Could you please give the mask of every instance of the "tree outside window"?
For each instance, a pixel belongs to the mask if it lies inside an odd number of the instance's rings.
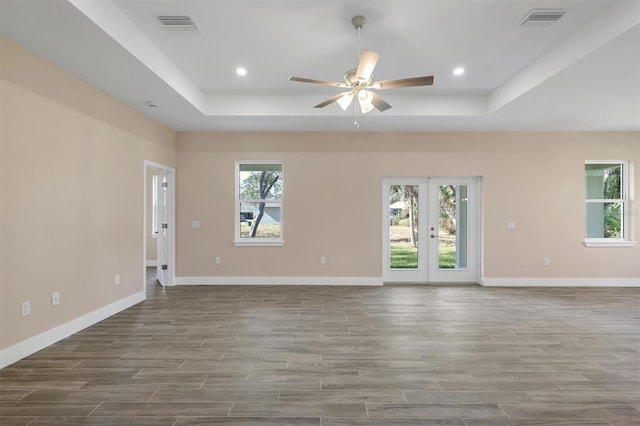
[[[281,162],[237,162],[237,168],[236,237],[236,243],[252,245],[282,245],[282,211],[283,189],[283,171]]]
[[[587,239],[626,239],[626,225],[625,221],[627,204],[625,193],[625,176],[624,163],[618,162],[609,163],[585,163],[585,235]]]

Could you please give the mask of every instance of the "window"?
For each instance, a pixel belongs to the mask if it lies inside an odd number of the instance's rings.
[[[283,167],[282,162],[274,161],[267,162],[253,161],[242,161],[236,163],[236,206],[235,245],[280,245],[284,243],[282,236],[283,173]]]
[[[628,179],[627,163],[619,161],[610,162],[586,162],[585,167],[585,246],[616,246],[635,245],[629,238],[630,233],[628,193],[627,185]]]

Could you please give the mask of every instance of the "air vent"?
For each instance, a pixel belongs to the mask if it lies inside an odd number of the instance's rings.
[[[521,21],[520,26],[549,26],[556,22],[564,16],[567,12],[566,10],[554,9],[549,9],[545,10],[539,9],[534,9]]]
[[[174,31],[197,31],[198,29],[196,25],[194,20],[189,16],[185,15],[156,15],[155,17],[157,21],[165,30]]]

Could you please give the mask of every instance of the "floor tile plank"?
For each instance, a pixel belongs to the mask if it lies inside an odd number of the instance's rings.
[[[292,286],[183,286],[162,289],[150,279],[147,300],[0,370],[0,425],[125,425],[247,425],[330,426],[363,425],[393,426],[424,425],[474,426],[627,426],[640,424],[640,288],[487,288],[471,285],[398,285],[378,287]]]

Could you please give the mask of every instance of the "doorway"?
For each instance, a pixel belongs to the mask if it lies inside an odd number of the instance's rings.
[[[444,282],[474,283],[478,281],[479,261],[479,177],[457,177],[453,178],[433,177],[397,178],[390,177],[383,179],[383,278],[385,282],[425,283]]]
[[[147,268],[151,262],[156,270],[157,280],[162,286],[171,286],[175,284],[175,169],[154,162],[144,161],[143,174],[144,195],[143,222],[143,285],[147,285]],[[149,260],[147,254],[155,252],[155,259]]]

